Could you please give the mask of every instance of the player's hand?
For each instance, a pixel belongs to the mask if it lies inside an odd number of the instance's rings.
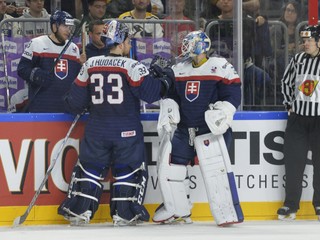
[[[81,65],[85,63],[87,60],[87,58],[86,53],[82,53],[80,56],[80,63]]]

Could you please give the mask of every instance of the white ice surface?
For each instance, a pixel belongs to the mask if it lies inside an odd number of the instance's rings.
[[[66,225],[27,226],[22,225],[16,228],[8,227],[0,227],[0,240],[132,240],[136,239],[143,240],[202,240],[206,239],[221,240],[320,240],[320,222],[314,220],[288,221],[278,221],[249,221],[231,226],[227,227],[218,227],[212,222],[195,222],[192,224],[160,225],[150,223],[146,223],[141,225],[128,227],[113,227],[111,223],[101,224],[92,224],[80,227],[73,227]]]

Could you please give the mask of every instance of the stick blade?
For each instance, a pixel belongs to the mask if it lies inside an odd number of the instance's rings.
[[[25,220],[25,218],[23,214],[22,216],[16,217],[13,222],[13,227],[17,227],[21,225]]]

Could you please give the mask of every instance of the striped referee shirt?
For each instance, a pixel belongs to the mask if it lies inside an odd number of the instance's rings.
[[[291,60],[285,71],[281,84],[282,84],[282,93],[284,97],[284,104],[291,107],[292,111],[299,115],[306,116],[320,116],[320,84],[318,84],[320,79],[320,56],[314,57],[314,58],[307,54],[303,52],[295,55]]]

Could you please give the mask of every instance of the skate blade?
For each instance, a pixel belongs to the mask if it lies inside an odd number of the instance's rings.
[[[294,213],[290,213],[292,214],[284,215],[278,215],[278,219],[282,221],[292,221],[296,219],[296,214]]]
[[[192,224],[193,222],[191,218],[189,217],[172,217],[168,219],[159,223],[164,224],[173,224],[171,225],[178,224]]]

